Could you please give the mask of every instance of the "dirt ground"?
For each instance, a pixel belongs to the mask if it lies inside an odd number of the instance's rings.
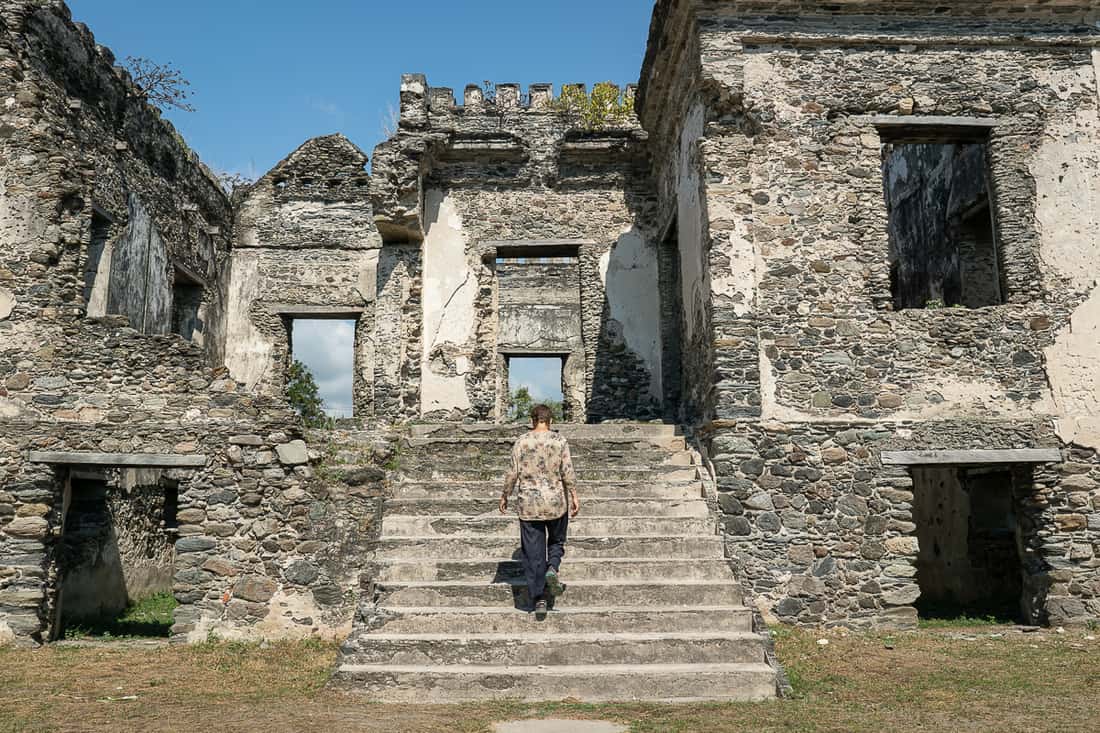
[[[705,731],[709,732],[828,731],[1086,731],[1100,731],[1100,641],[1088,630],[1022,632],[1014,627],[986,627],[970,629],[950,628],[887,635],[778,630],[776,647],[794,686],[793,698],[766,703],[675,706],[644,704],[589,705],[566,702],[533,705],[508,702],[453,706],[384,705],[324,688],[336,658],[336,645],[318,642],[257,645],[214,643],[187,647],[156,643],[122,642],[0,650],[0,731],[173,731],[188,730],[273,731],[487,731],[494,721],[531,717],[588,718],[628,723],[632,731]]]

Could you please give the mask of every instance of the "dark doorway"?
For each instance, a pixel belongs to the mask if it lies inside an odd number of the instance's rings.
[[[95,623],[100,619],[117,617],[126,607],[129,601],[118,544],[118,539],[108,501],[109,486],[105,478],[75,477],[70,480],[70,496],[58,558],[60,573],[60,624],[62,630],[73,625]]]
[[[680,422],[682,358],[681,335],[683,331],[683,301],[681,277],[681,255],[679,247],[677,223],[674,219],[659,250],[658,268],[660,303],[662,359],[663,418],[669,422]]]
[[[917,563],[917,580],[922,593],[916,607],[922,616],[940,618],[973,617],[1015,622],[1022,619],[1023,576],[1020,533],[1017,518],[1017,499],[1024,473],[1011,467],[939,467],[923,466],[912,469],[914,485],[913,515],[920,547]]]
[[[199,317],[199,313],[203,295],[203,289],[202,285],[182,271],[176,270],[173,284],[172,317],[172,332],[177,334],[188,340],[195,340],[195,334],[202,331],[202,324]]]

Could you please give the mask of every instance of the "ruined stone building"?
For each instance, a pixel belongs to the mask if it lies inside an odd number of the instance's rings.
[[[720,609],[742,604],[760,619],[802,624],[912,626],[922,603],[982,611],[992,602],[1033,623],[1100,621],[1100,10],[1089,0],[943,0],[658,0],[638,85],[621,91],[637,113],[624,124],[592,125],[561,109],[550,84],[469,86],[458,96],[417,74],[401,77],[399,129],[369,156],[340,134],[311,139],[232,200],[83,25],[57,0],[8,0],[0,10],[0,637],[44,642],[57,636],[67,614],[117,608],[147,590],[172,590],[179,602],[174,633],[179,640],[350,634],[346,678],[382,690],[375,662],[351,663],[404,628],[399,608],[491,606],[486,597],[453,595],[503,572],[509,547],[462,534],[486,518],[471,481],[493,486],[512,365],[531,356],[559,358],[568,432],[590,456],[594,497],[621,485],[622,497],[664,496],[662,482],[692,481],[699,506],[642,530],[637,557],[598,548],[632,546],[613,496],[578,539],[578,575],[587,551],[628,574],[590,581],[630,598],[629,561],[721,563],[737,596],[692,595],[711,575],[663,589],[693,632],[730,630]],[[354,320],[354,430],[305,431],[282,399],[296,319]],[[669,684],[724,675],[694,697],[760,696],[773,679],[737,677],[725,657],[703,670],[657,669],[636,695],[667,698]],[[453,531],[448,552],[488,569],[484,576],[448,576],[426,537]],[[445,664],[415,644],[384,679],[410,686],[415,665]],[[697,657],[683,633],[656,649],[632,638],[631,654]],[[408,540],[397,567],[384,558],[389,529]],[[423,481],[450,479],[468,495],[432,493]],[[636,613],[627,630],[667,632]],[[463,633],[513,627],[472,620]],[[687,528],[710,536],[696,555]]]

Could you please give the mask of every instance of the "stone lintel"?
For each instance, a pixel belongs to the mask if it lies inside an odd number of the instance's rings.
[[[207,456],[197,454],[188,455],[168,454],[118,453],[83,451],[67,452],[63,451],[30,451],[28,458],[30,462],[60,465],[79,466],[98,466],[144,468],[201,468],[206,465]]]
[[[882,451],[881,460],[884,466],[957,465],[975,465],[1062,462],[1061,450],[1055,448],[1025,449],[979,450],[928,450],[906,451]]]
[[[273,314],[294,317],[307,317],[323,319],[357,319],[367,310],[360,306],[343,306],[311,305],[280,303],[272,303],[266,305],[267,311]]]

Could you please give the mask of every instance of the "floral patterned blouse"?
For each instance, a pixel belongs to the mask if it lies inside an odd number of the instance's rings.
[[[568,509],[567,492],[575,489],[576,479],[567,440],[558,433],[551,431],[529,431],[518,439],[512,448],[511,467],[505,477],[504,497],[509,497],[515,489],[517,497],[516,506],[519,519],[528,521],[554,520],[563,516]]]

